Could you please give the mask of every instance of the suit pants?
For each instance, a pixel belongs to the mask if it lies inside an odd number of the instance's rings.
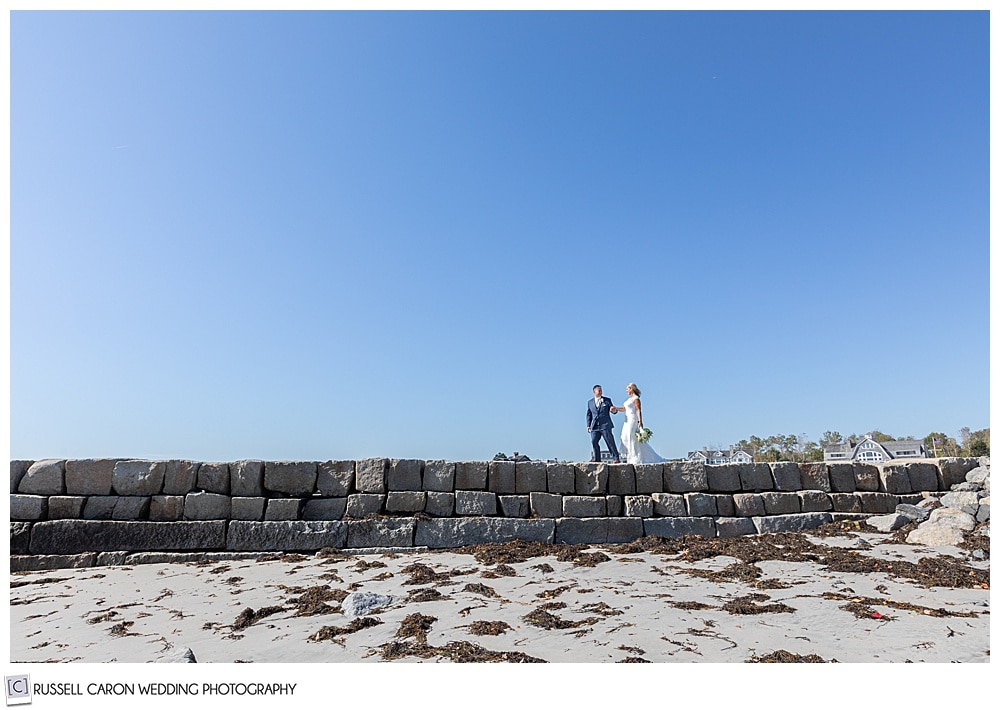
[[[620,460],[620,456],[615,442],[614,431],[611,427],[606,429],[594,430],[590,432],[591,436],[593,453],[593,461],[601,462],[600,441],[602,437],[607,445],[610,452],[614,460]]]

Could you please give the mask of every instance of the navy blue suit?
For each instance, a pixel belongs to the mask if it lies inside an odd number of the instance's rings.
[[[616,446],[610,409],[613,405],[610,398],[602,396],[599,406],[593,397],[589,401],[586,418],[591,437],[593,453],[593,461],[601,461],[600,442],[602,436],[614,460],[620,460],[620,456]]]

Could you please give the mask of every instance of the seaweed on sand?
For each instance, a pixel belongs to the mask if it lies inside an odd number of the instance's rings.
[[[369,628],[380,625],[384,623],[377,617],[367,616],[352,620],[346,627],[324,626],[308,638],[312,641],[337,640],[337,637],[354,633],[363,629]]]
[[[402,639],[409,638],[414,638],[419,644],[426,644],[427,639],[426,635],[437,618],[417,613],[406,616],[400,624],[395,636]]]
[[[495,663],[543,663],[547,661],[520,652],[502,651],[492,651],[466,641],[453,641],[439,647],[401,641],[394,641],[380,646],[380,655],[385,660],[394,660],[411,656],[426,658],[439,657],[458,663],[484,662]]]
[[[828,662],[837,663],[836,659],[828,661],[815,654],[801,655],[782,650],[777,650],[763,656],[753,656],[745,662],[752,663],[826,663]]]
[[[255,611],[250,607],[246,607],[237,617],[231,627],[233,631],[241,630],[250,626],[265,617],[284,611],[284,607],[278,606],[268,606]]]

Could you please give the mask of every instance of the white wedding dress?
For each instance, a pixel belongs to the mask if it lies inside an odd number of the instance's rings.
[[[640,442],[636,440],[635,435],[638,429],[638,414],[635,401],[637,397],[633,396],[625,401],[624,406],[626,417],[621,436],[622,450],[626,464],[652,463],[661,463],[667,460],[659,455],[647,442]]]

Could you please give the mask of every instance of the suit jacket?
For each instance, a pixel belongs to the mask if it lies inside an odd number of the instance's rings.
[[[595,430],[614,429],[610,409],[613,405],[611,399],[602,395],[600,407],[597,405],[594,398],[589,399],[586,419],[588,428]]]

